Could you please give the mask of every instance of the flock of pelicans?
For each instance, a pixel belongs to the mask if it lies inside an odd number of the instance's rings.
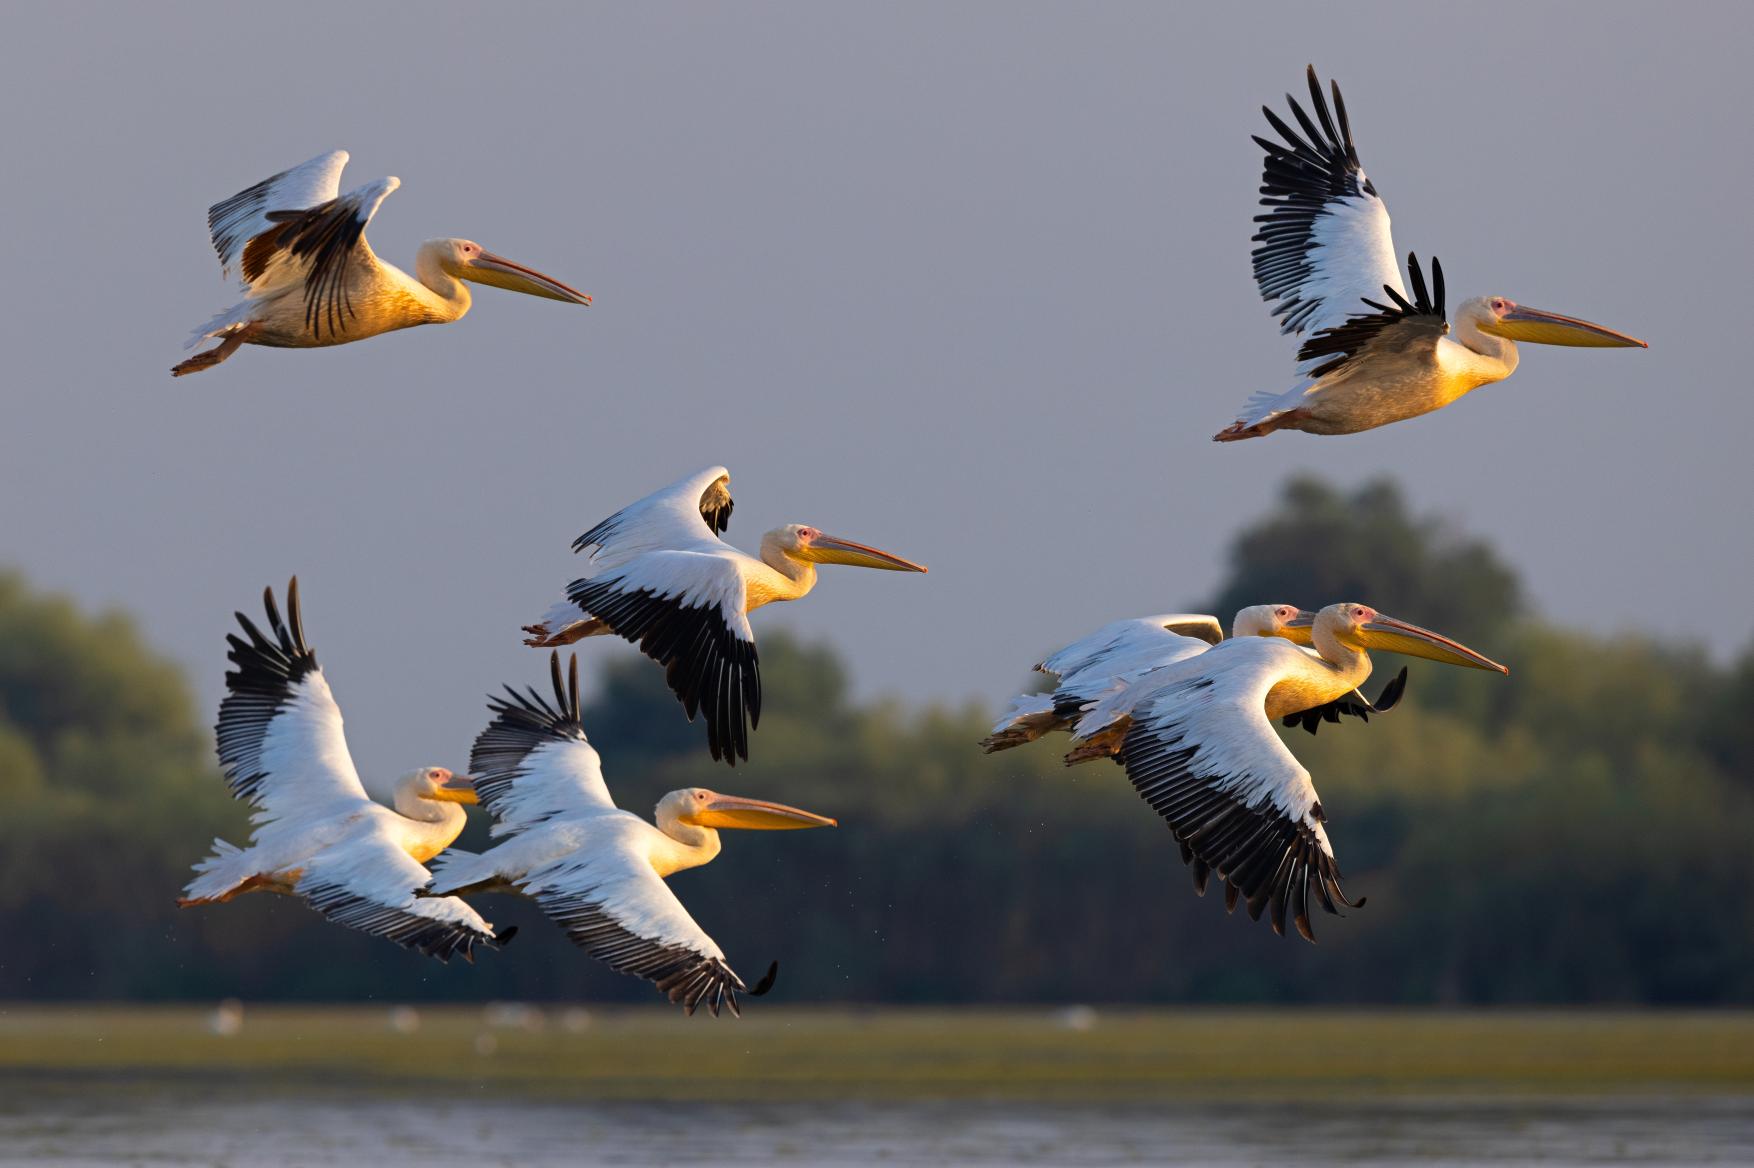
[[[710,754],[732,766],[746,759],[761,710],[760,674],[749,613],[810,592],[820,563],[924,573],[903,557],[796,523],[767,532],[755,557],[722,542],[733,508],[726,468],[712,466],[619,510],[573,542],[586,567],[554,608],[523,628],[528,645],[550,649],[551,695],[508,688],[473,745],[468,776],[430,765],[405,773],[382,804],[369,795],[348,754],[340,713],[304,632],[296,578],[288,585],[284,620],[271,589],[264,596],[266,631],[240,612],[217,727],[218,754],[231,792],[256,808],[248,847],[217,841],[180,903],[209,904],[258,890],[299,896],[331,920],[442,959],[508,941],[462,897],[493,891],[531,896],[576,944],[615,970],[648,979],[683,1009],[739,1010],[739,994],[765,994],[778,964],[750,988],[671,892],[663,878],[714,859],[723,829],[782,830],[834,826],[835,820],[779,803],[691,788],[664,796],[651,823],[615,806],[580,718],[576,655],[563,670],[558,647],[595,635],[619,635],[660,664],[688,719],[703,718]],[[1288,604],[1259,604],[1237,613],[1228,639],[1214,616],[1174,614],[1111,622],[1036,666],[1056,679],[1051,693],[1020,696],[981,745],[990,754],[1058,732],[1069,734],[1068,765],[1109,757],[1168,825],[1201,894],[1215,875],[1227,904],[1313,941],[1310,910],[1362,905],[1346,898],[1314,784],[1275,729],[1386,711],[1403,695],[1405,668],[1372,701],[1362,694],[1373,649],[1506,674],[1505,666],[1432,631],[1348,601],[1310,612]],[[1296,386],[1253,396],[1219,442],[1293,429],[1319,434],[1355,433],[1435,410],[1516,370],[1518,341],[1577,346],[1640,346],[1644,342],[1600,326],[1490,296],[1463,302],[1451,327],[1440,264],[1407,258],[1412,297],[1402,282],[1384,203],[1362,169],[1337,85],[1330,103],[1310,69],[1310,112],[1288,97],[1295,128],[1269,109],[1265,116],[1282,141],[1255,138],[1266,153],[1254,273],[1284,332],[1303,335]],[[335,151],[268,179],[212,207],[208,221],[223,270],[238,269],[248,296],[195,331],[220,343],[173,368],[178,377],[219,364],[244,344],[305,348],[346,343],[395,329],[462,318],[476,282],[586,306],[590,296],[461,238],[432,240],[420,247],[412,277],[375,257],[363,229],[399,180],[389,178],[338,194],[346,153]],[[464,803],[479,803],[493,818],[494,845],[480,855],[448,850],[465,825]]]

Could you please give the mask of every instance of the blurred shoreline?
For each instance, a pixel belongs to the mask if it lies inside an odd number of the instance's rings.
[[[79,1090],[96,1082],[209,1091],[344,1091],[356,1087],[384,1097],[429,1091],[439,1084],[480,1094],[555,1101],[924,1100],[1143,1102],[1198,1099],[1481,1098],[1640,1096],[1754,1097],[1754,1011],[1163,1009],[1069,1007],[1022,1009],[759,1007],[740,1019],[687,1018],[657,1007],[356,1005],[320,1007],[229,1003],[221,1007],[0,1005],[0,1081],[11,1091]]]

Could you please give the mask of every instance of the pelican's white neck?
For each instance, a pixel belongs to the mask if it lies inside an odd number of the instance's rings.
[[[1340,680],[1347,682],[1347,688],[1353,688],[1367,679],[1371,671],[1371,663],[1367,653],[1361,648],[1341,640],[1330,621],[1318,618],[1312,630],[1312,642],[1322,660],[1334,669]]]
[[[771,599],[796,599],[806,594],[813,588],[816,581],[816,568],[814,563],[793,557],[782,541],[787,529],[772,530],[763,536],[760,551],[760,559],[792,584],[784,596],[776,596]]]
[[[449,246],[445,240],[434,240],[423,244],[416,255],[415,274],[419,282],[436,300],[435,308],[450,320],[459,319],[468,312],[472,304],[472,295],[466,283],[450,272],[447,265]]]
[[[703,865],[713,860],[722,849],[718,830],[682,822],[674,806],[662,803],[655,809],[654,820],[658,829],[670,842],[661,855],[653,855],[652,861],[660,876],[667,876],[673,872]]]
[[[1466,376],[1477,385],[1506,380],[1515,370],[1520,360],[1516,343],[1510,339],[1485,332],[1479,326],[1484,314],[1491,311],[1476,300],[1462,305],[1452,326],[1453,336],[1459,351],[1448,351],[1440,345],[1440,360],[1455,367],[1450,371]]]

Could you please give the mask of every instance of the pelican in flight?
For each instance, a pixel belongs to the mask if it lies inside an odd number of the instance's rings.
[[[473,303],[466,281],[571,303],[589,306],[591,297],[536,271],[489,252],[473,241],[455,238],[430,239],[417,251],[414,277],[376,257],[363,233],[383,200],[401,184],[389,176],[339,195],[339,180],[349,154],[335,150],[273,176],[211,207],[207,221],[225,275],[235,268],[241,275],[246,299],[197,328],[185,348],[212,337],[221,343],[174,366],[173,377],[217,366],[243,344],[298,348],[343,344],[398,329],[462,319]]]
[[[579,947],[614,970],[647,979],[689,1015],[702,1003],[716,1016],[724,1006],[740,1017],[739,992],[759,997],[773,986],[777,961],[752,989],[730,968],[722,950],[692,918],[664,881],[671,873],[708,864],[720,853],[720,829],[786,830],[836,826],[836,820],[784,805],[692,788],[670,792],[656,805],[655,825],[616,807],[603,778],[599,756],[581,726],[576,655],[564,686],[557,651],[550,656],[554,705],[532,690],[489,702],[495,717],[476,739],[470,760],[480,801],[495,818],[494,836],[504,841],[481,854],[449,851],[436,864],[431,893],[518,892],[533,898]]]
[[[1149,693],[1134,702],[1119,757],[1133,786],[1170,826],[1192,871],[1195,890],[1202,894],[1212,872],[1225,884],[1227,909],[1241,896],[1254,920],[1270,905],[1272,929],[1282,935],[1288,908],[1300,935],[1314,941],[1308,913],[1312,886],[1323,909],[1336,914],[1335,901],[1357,908],[1365,902],[1347,900],[1325,827],[1326,817],[1310,777],[1272,727],[1273,720],[1329,702],[1355,690],[1372,671],[1367,650],[1376,649],[1504,674],[1509,669],[1448,638],[1382,614],[1363,604],[1334,604],[1318,612],[1312,626],[1313,654],[1275,637],[1236,638],[1156,673]],[[1110,715],[1100,702],[1075,729],[1075,738],[1105,726]]]
[[[215,839],[215,854],[199,863],[179,905],[223,903],[247,892],[271,892],[301,897],[330,920],[446,961],[455,953],[471,960],[475,944],[497,947],[510,939],[514,929],[498,932],[461,899],[417,897],[431,876],[423,864],[449,846],[465,825],[464,804],[478,801],[470,779],[434,765],[411,770],[393,785],[394,811],[370,799],[349,755],[339,709],[303,632],[296,577],[287,588],[288,623],[282,622],[271,588],[263,593],[270,637],[241,613],[236,614],[246,638],[228,634],[231,663],[216,730],[219,758],[232,795],[254,806],[252,837],[246,849]]]
[[[524,626],[527,645],[550,648],[589,636],[615,633],[666,667],[667,681],[693,721],[698,710],[704,714],[711,756],[733,765],[748,757],[748,731],[759,722],[761,696],[757,655],[747,613],[769,603],[800,599],[816,586],[816,564],[840,564],[895,571],[926,572],[927,568],[890,553],[794,523],[765,534],[757,559],[719,540],[733,509],[727,469],[713,466],[659,490],[601,522],[573,541],[574,552],[586,552],[590,574],[569,584],[566,597],[536,623]]]
[[[1517,341],[1579,347],[1647,347],[1643,341],[1592,323],[1519,304],[1504,296],[1481,296],[1458,305],[1453,332],[1446,311],[1442,268],[1434,257],[1429,287],[1414,255],[1407,257],[1413,297],[1402,282],[1386,206],[1361,166],[1338,85],[1332,85],[1332,113],[1311,65],[1308,82],[1315,121],[1288,95],[1287,100],[1302,135],[1266,107],[1263,113],[1284,143],[1254,138],[1265,152],[1259,232],[1252,258],[1257,287],[1281,320],[1281,332],[1305,336],[1297,355],[1299,382],[1286,392],[1262,391],[1249,398],[1234,424],[1214,436],[1221,443],[1259,437],[1282,428],[1326,435],[1359,432],[1438,410],[1476,388],[1507,379],[1518,366]]]
[[[1210,615],[1168,614],[1113,622],[1063,648],[1034,667],[1057,678],[1053,693],[1018,695],[981,746],[986,754],[1023,745],[1053,731],[1068,731],[1099,702],[1107,698],[1116,715],[1101,734],[1092,735],[1067,763],[1116,754],[1126,726],[1124,692],[1143,693],[1135,684],[1154,671],[1196,655],[1223,641],[1223,631],[1216,618]],[[1276,636],[1308,647],[1315,614],[1285,604],[1248,606],[1235,615],[1231,637]],[[1345,714],[1367,721],[1370,713],[1386,712],[1398,703],[1407,679],[1404,668],[1373,703],[1356,691],[1318,707],[1285,715],[1285,725],[1302,725],[1313,735],[1322,721],[1336,722]]]

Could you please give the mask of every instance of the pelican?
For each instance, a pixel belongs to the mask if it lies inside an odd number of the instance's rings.
[[[1281,332],[1306,336],[1297,355],[1300,381],[1287,392],[1263,391],[1250,396],[1233,424],[1214,437],[1226,443],[1287,429],[1319,434],[1352,434],[1434,411],[1483,385],[1505,380],[1518,368],[1518,341],[1578,347],[1648,347],[1641,340],[1589,322],[1519,304],[1504,296],[1481,296],[1458,305],[1453,332],[1446,311],[1442,268],[1434,257],[1429,290],[1415,255],[1407,257],[1413,297],[1401,280],[1385,204],[1361,166],[1339,87],[1334,83],[1332,114],[1312,65],[1307,76],[1315,122],[1289,94],[1286,99],[1303,135],[1264,106],[1265,117],[1284,143],[1254,138],[1265,152],[1261,224],[1252,258],[1257,286],[1281,321]]]
[[[758,559],[720,541],[733,508],[727,469],[713,466],[663,488],[602,521],[573,542],[574,552],[586,552],[590,572],[567,587],[567,597],[536,623],[524,626],[527,646],[550,647],[608,633],[621,636],[666,667],[667,681],[691,719],[704,712],[711,756],[732,765],[748,758],[747,733],[760,719],[759,666],[747,614],[768,603],[795,600],[809,593],[816,583],[816,563],[924,573],[927,568],[890,553],[797,523],[774,529],[763,537]]]
[[[496,821],[492,834],[505,840],[481,854],[452,851],[439,858],[430,890],[434,895],[514,891],[529,896],[584,950],[616,971],[650,980],[689,1015],[702,1003],[716,1016],[724,1006],[740,1017],[738,994],[764,995],[774,983],[777,961],[752,989],[729,966],[722,950],[688,913],[664,880],[675,872],[708,864],[720,853],[720,829],[786,830],[836,826],[836,820],[780,804],[693,788],[670,792],[656,805],[655,825],[616,807],[603,779],[600,759],[581,726],[576,655],[563,686],[558,651],[550,654],[554,705],[533,691],[490,700],[494,718],[476,739],[470,759],[477,793]]]
[[[515,930],[499,932],[459,898],[417,898],[430,876],[423,863],[448,847],[465,825],[464,804],[478,802],[470,779],[438,766],[420,767],[403,775],[390,791],[395,811],[370,799],[350,757],[338,706],[304,636],[296,576],[286,589],[289,624],[282,622],[271,588],[263,593],[270,638],[240,612],[236,617],[248,639],[228,634],[231,663],[216,730],[219,757],[231,794],[255,807],[253,833],[246,849],[215,839],[213,855],[199,863],[179,905],[223,903],[245,893],[270,892],[301,897],[329,919],[445,961],[458,952],[471,961],[475,944],[499,947]]]
[[[221,343],[172,367],[178,377],[216,366],[244,344],[298,348],[343,344],[398,329],[462,319],[473,303],[466,281],[587,306],[591,297],[536,271],[489,252],[473,241],[456,238],[429,239],[417,252],[414,277],[376,257],[363,233],[384,199],[401,185],[397,177],[384,178],[339,195],[339,177],[350,155],[340,150],[326,153],[255,185],[209,208],[210,235],[225,275],[235,268],[241,275],[246,299],[195,329],[186,349],[212,337]]]
[[[1137,684],[1156,670],[1196,655],[1223,641],[1222,627],[1211,615],[1167,614],[1113,622],[1070,644],[1034,667],[1058,678],[1053,693],[1019,695],[982,744],[985,753],[1014,748],[1054,731],[1067,731],[1105,698],[1114,714],[1101,733],[1090,733],[1068,763],[1115,755],[1124,734],[1130,702],[1150,689]],[[1307,647],[1315,614],[1287,605],[1248,606],[1235,614],[1231,637],[1277,636]],[[1370,713],[1385,712],[1397,704],[1405,685],[1405,668],[1373,703],[1356,691],[1341,698],[1285,717],[1285,725],[1302,725],[1313,735],[1322,721],[1337,722],[1345,714],[1367,721]]]
[[[1334,604],[1317,613],[1312,628],[1313,654],[1275,637],[1237,638],[1158,672],[1150,693],[1135,703],[1119,756],[1136,791],[1169,823],[1200,894],[1214,871],[1226,886],[1227,909],[1242,895],[1254,920],[1270,904],[1272,929],[1282,935],[1288,906],[1300,935],[1314,941],[1307,911],[1312,884],[1324,910],[1336,914],[1335,901],[1357,908],[1345,895],[1325,827],[1326,817],[1309,775],[1272,727],[1272,720],[1334,700],[1356,689],[1371,672],[1369,648],[1507,674],[1509,669],[1446,637],[1382,614],[1363,604]],[[1105,714],[1100,704],[1075,728],[1075,737],[1085,735],[1087,722],[1101,728]]]

